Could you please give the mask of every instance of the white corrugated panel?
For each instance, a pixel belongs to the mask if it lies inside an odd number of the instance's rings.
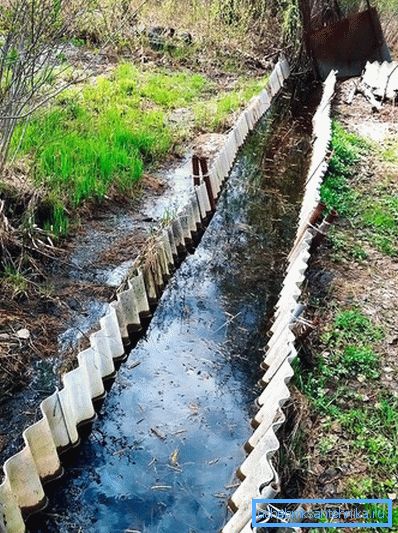
[[[267,494],[274,492],[278,482],[278,474],[274,471],[271,460],[272,456],[280,446],[275,434],[276,429],[284,422],[283,405],[291,396],[287,385],[294,374],[291,364],[297,355],[294,344],[295,336],[291,329],[291,325],[302,310],[302,306],[298,303],[301,295],[301,286],[304,280],[310,254],[309,250],[313,235],[308,226],[308,221],[319,200],[319,189],[327,167],[326,160],[331,134],[330,109],[336,81],[333,71],[325,83],[322,100],[314,117],[314,143],[313,154],[301,209],[296,239],[289,256],[289,262],[276,310],[274,323],[270,330],[273,334],[268,343],[268,349],[264,362],[267,369],[261,381],[265,388],[258,400],[260,408],[252,423],[256,428],[246,446],[251,452],[238,471],[238,476],[244,480],[231,498],[232,504],[237,511],[223,528],[223,533],[239,533],[251,531],[251,502],[253,498],[261,497],[260,487]],[[273,95],[277,92],[280,79],[288,75],[288,66],[282,62],[271,76],[270,84]]]

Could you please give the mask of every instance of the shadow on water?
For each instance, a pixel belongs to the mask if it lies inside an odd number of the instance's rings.
[[[294,238],[304,181],[310,160],[311,119],[319,94],[308,104],[308,94],[295,95],[288,89],[247,142],[235,165],[227,186],[220,199],[217,212],[195,253],[187,258],[171,281],[162,298],[145,337],[137,345],[120,371],[91,432],[73,455],[66,458],[66,474],[60,482],[49,486],[50,503],[47,509],[29,522],[30,532],[165,532],[217,532],[227,519],[226,502],[236,484],[234,472],[244,458],[242,446],[251,434],[249,421],[258,391],[259,366],[267,340],[266,327],[281,287],[286,256]]]

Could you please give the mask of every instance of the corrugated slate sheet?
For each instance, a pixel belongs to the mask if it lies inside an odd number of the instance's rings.
[[[230,507],[235,513],[224,527],[221,533],[251,533],[252,498],[273,498],[280,490],[279,476],[271,460],[281,445],[275,433],[285,420],[283,406],[291,398],[288,384],[294,374],[291,364],[297,355],[295,344],[296,339],[292,327],[303,308],[300,303],[301,287],[304,281],[310,255],[310,246],[317,231],[310,223],[310,219],[320,200],[320,188],[328,166],[326,161],[331,137],[331,104],[335,89],[336,74],[333,70],[325,82],[322,100],[313,118],[314,144],[311,165],[308,175],[299,221],[296,240],[289,256],[289,263],[276,311],[264,364],[267,369],[260,382],[265,387],[258,400],[260,409],[252,421],[255,431],[246,444],[245,449],[249,454],[237,472],[237,477],[243,481],[230,499]]]

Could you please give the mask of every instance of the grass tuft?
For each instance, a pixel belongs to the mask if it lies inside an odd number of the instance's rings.
[[[348,132],[338,122],[334,121],[332,125],[332,146],[333,154],[329,164],[328,176],[321,188],[321,196],[322,200],[330,210],[334,209],[338,211],[340,215],[347,216],[353,214],[359,195],[352,188],[349,181],[354,172],[355,166],[359,161],[362,153],[370,148],[367,142],[354,134]]]
[[[198,102],[194,107],[195,122],[198,128],[202,130],[209,130],[217,132],[223,131],[227,127],[230,116],[237,111],[251,99],[254,95],[258,94],[267,83],[268,77],[266,76],[260,79],[250,80],[242,78],[236,83],[236,87],[232,90],[228,91],[222,91],[216,96],[210,99],[206,102]]]
[[[335,344],[339,344],[343,341],[358,340],[378,341],[382,339],[384,335],[382,328],[377,326],[374,326],[369,318],[359,309],[349,309],[339,312],[336,316],[331,336]]]
[[[344,350],[341,359],[341,363],[348,372],[355,372],[369,378],[377,378],[380,374],[375,368],[379,360],[377,355],[374,352],[370,346],[347,345]]]
[[[3,284],[9,289],[12,294],[12,298],[15,298],[27,296],[29,284],[28,280],[20,271],[9,265],[6,265],[2,273],[0,279]]]

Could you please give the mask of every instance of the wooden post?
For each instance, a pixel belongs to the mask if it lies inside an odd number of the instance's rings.
[[[211,209],[214,213],[216,206],[215,197],[213,193],[209,175],[208,172],[208,166],[207,159],[203,157],[202,156],[199,160],[204,182],[205,182],[208,195],[210,203]]]
[[[200,184],[200,175],[199,160],[198,156],[194,154],[192,157],[192,162],[193,180],[194,186],[199,186]]]

